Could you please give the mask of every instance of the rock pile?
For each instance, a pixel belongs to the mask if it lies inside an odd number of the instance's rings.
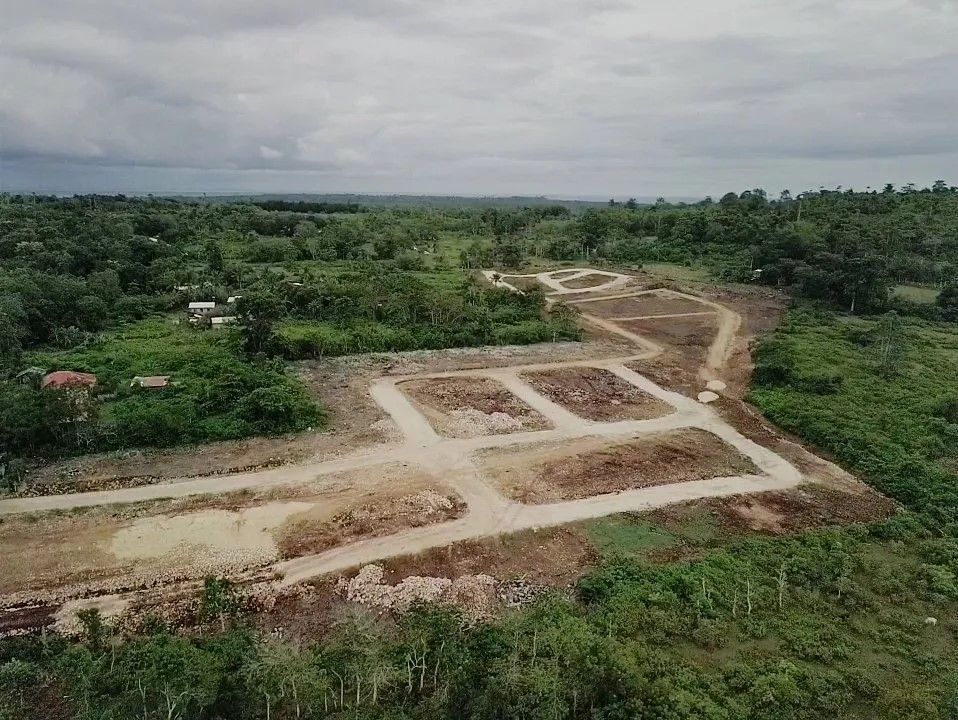
[[[411,576],[394,585],[387,584],[383,567],[378,565],[366,565],[351,579],[341,578],[337,585],[337,591],[351,601],[399,612],[407,611],[415,602],[443,603],[456,606],[475,619],[491,616],[495,603],[495,579],[487,575],[470,575],[459,577],[454,581],[447,578]]]

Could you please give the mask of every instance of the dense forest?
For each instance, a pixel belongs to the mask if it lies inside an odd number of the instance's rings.
[[[602,547],[598,565],[572,588],[490,622],[475,623],[449,609],[422,607],[400,617],[351,614],[305,644],[264,637],[243,616],[228,582],[208,580],[198,627],[186,632],[152,621],[141,635],[120,638],[94,614],[84,616],[84,637],[76,642],[54,637],[9,638],[0,643],[0,718],[75,717],[87,720],[263,718],[390,718],[663,719],[956,718],[958,707],[958,595],[958,190],[938,182],[929,189],[812,192],[770,200],[758,189],[690,206],[614,206],[575,213],[564,207],[419,210],[369,208],[342,216],[269,210],[251,205],[108,198],[4,198],[0,207],[0,349],[4,379],[0,409],[2,447],[24,457],[103,447],[92,423],[112,444],[167,444],[295,428],[319,415],[282,360],[351,352],[575,337],[574,318],[560,308],[547,314],[540,295],[514,296],[474,282],[471,267],[553,265],[555,260],[628,265],[657,262],[701,265],[729,281],[769,284],[790,291],[797,300],[781,327],[758,346],[751,401],[774,422],[818,447],[904,507],[891,520],[777,536],[716,537],[696,526],[681,536],[691,551],[682,562],[656,563],[635,548],[641,533],[666,531],[628,519]],[[50,422],[30,404],[59,402],[15,377],[33,364],[96,372],[112,394],[96,421]],[[235,295],[239,327],[219,333],[173,324],[187,301]],[[131,374],[181,373],[183,384],[161,400],[129,389]],[[195,418],[196,436],[148,435],[174,402],[184,418]],[[928,287],[936,299],[922,303],[890,291],[900,285]]]

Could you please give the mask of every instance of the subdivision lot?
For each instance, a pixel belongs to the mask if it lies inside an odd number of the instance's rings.
[[[664,416],[674,412],[674,408],[644,392],[605,369],[588,367],[574,367],[551,371],[526,374],[521,377],[537,391],[580,417],[596,421],[610,421],[632,419],[647,419]]]
[[[399,464],[377,466],[376,485],[369,485],[370,471],[337,474],[309,484],[273,488],[263,493],[245,492],[121,506],[93,507],[68,513],[9,516],[0,521],[0,546],[8,551],[0,578],[0,594],[54,599],[76,595],[80,587],[99,592],[113,592],[218,574],[228,575],[264,566],[294,552],[326,549],[351,541],[446,520],[461,515],[464,508],[458,497],[429,476]]]
[[[510,392],[501,384],[490,378],[468,376],[405,381],[396,386],[413,399],[440,435],[455,438],[465,438],[550,428],[548,420]]]
[[[660,293],[652,292],[629,297],[598,300],[589,299],[585,302],[576,302],[578,308],[583,312],[605,318],[622,318],[681,314],[688,313],[713,312],[713,308],[703,303],[674,296],[666,292]]]
[[[542,445],[530,453],[525,449],[510,449],[480,454],[480,462],[497,488],[508,497],[528,505],[578,499],[604,494],[717,477],[754,474],[759,472],[751,462],[713,435],[696,428],[656,434],[623,442],[589,443],[592,447],[566,444]]]
[[[580,277],[574,277],[564,281],[560,276],[561,283],[564,288],[571,289],[575,289],[590,288],[606,284],[610,279],[606,276],[596,274],[594,275],[587,275]]]

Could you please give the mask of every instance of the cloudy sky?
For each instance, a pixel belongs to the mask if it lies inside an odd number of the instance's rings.
[[[379,192],[588,196],[700,196],[753,186],[770,190],[931,182],[939,177],[958,184],[958,0],[340,0],[0,0],[0,190]]]

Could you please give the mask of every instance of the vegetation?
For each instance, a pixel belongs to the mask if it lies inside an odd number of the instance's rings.
[[[478,284],[440,253],[437,226],[425,215],[389,211],[365,213],[359,205],[262,200],[254,203],[210,203],[94,196],[69,199],[2,196],[0,200],[0,438],[3,485],[9,487],[22,479],[20,459],[131,447],[173,445],[294,431],[322,423],[322,412],[280,362],[348,353],[571,339],[579,334],[567,310],[545,313],[542,295],[519,296]],[[85,371],[97,375],[93,390],[40,388],[42,373],[29,369]],[[220,305],[214,314],[237,316],[240,328],[210,330],[208,319],[187,317],[186,305],[193,300],[214,300]],[[144,391],[130,385],[136,376],[172,376],[169,387]],[[446,223],[459,228],[467,220],[457,215]]]

